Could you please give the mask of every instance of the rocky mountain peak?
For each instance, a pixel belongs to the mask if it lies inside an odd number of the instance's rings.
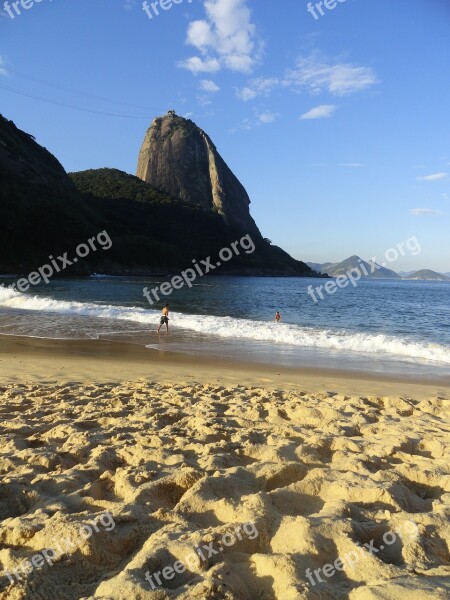
[[[179,116],[172,110],[165,115],[154,119],[145,136],[139,156],[137,174],[139,178],[166,193],[189,204],[198,206],[207,211],[214,211],[221,215],[226,222],[245,232],[259,236],[260,233],[249,211],[250,199],[245,189],[221,157],[209,136],[192,121]]]

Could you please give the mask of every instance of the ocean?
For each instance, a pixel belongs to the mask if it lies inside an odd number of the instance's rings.
[[[12,278],[0,278],[0,334],[67,339],[100,339],[139,344],[149,348],[295,367],[312,367],[416,378],[447,379],[450,365],[450,282],[430,282],[387,280],[361,280],[356,288],[349,286],[315,304],[307,293],[308,285],[321,285],[323,280],[294,278],[208,277],[172,293],[166,300],[171,307],[169,336],[163,330],[157,335],[160,312],[164,302],[151,306],[143,295],[143,288],[161,285],[162,278],[93,276],[84,278],[52,279],[48,285],[40,285],[23,294],[11,289]],[[273,320],[277,309],[284,319],[278,324]]]

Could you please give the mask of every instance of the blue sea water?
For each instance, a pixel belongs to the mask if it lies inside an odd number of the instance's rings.
[[[88,278],[54,279],[47,285],[36,286],[23,295],[11,289],[11,279],[0,278],[0,334],[76,339],[97,338],[131,342],[153,348],[293,366],[334,368],[395,375],[446,378],[450,367],[450,282],[431,282],[388,280],[361,280],[356,288],[349,286],[315,304],[307,293],[308,286],[322,285],[324,280],[292,278],[204,277],[191,286],[176,290],[161,303],[150,305],[143,295],[143,287],[157,287],[163,280],[155,278],[93,276]],[[165,301],[171,304],[170,334],[156,334],[160,311]],[[275,310],[281,311],[283,319],[279,325],[274,322]]]

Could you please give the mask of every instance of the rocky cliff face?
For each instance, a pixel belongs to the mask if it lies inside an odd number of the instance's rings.
[[[67,251],[70,243],[78,239],[78,243],[90,233],[88,218],[89,209],[85,204],[61,165],[53,155],[35,142],[33,136],[19,129],[10,121],[0,116],[0,273],[13,273],[22,272],[48,262],[48,255]]]
[[[185,269],[191,259],[217,255],[220,249],[229,246],[231,241],[237,239],[236,223],[252,235],[256,248],[252,254],[242,253],[234,258],[227,271],[222,268],[221,273],[248,275],[289,276],[313,276],[312,272],[303,262],[295,260],[280,248],[272,246],[261,238],[248,212],[248,198],[239,183],[221,162],[210,140],[199,133],[194,124],[188,124],[195,132],[196,143],[188,142],[187,146],[204,157],[205,146],[210,157],[207,171],[201,176],[198,170],[192,172],[192,180],[200,189],[210,183],[211,203],[198,206],[185,200],[175,199],[136,177],[114,169],[97,169],[68,175],[55,157],[37,143],[34,138],[0,115],[0,273],[26,274],[49,262],[49,255],[58,256],[74,250],[77,245],[106,230],[114,244],[107,252],[94,252],[63,272],[64,276],[98,273],[170,276]],[[228,211],[228,197],[221,189],[236,190],[235,195],[230,197],[231,209]],[[191,156],[191,163],[196,169],[197,161]],[[233,200],[241,192],[241,202]],[[221,214],[234,222],[228,224]],[[181,120],[182,127],[186,126],[187,121]]]
[[[59,187],[61,191],[73,190],[73,185],[61,165],[53,155],[44,148],[35,143],[33,136],[18,129],[13,122],[6,119],[0,114],[0,174],[3,182],[10,179],[15,182],[24,181],[31,187],[47,186],[51,183],[52,188]]]
[[[178,116],[172,111],[163,117],[159,117],[154,120],[147,132],[139,156],[137,174],[139,178],[164,192],[189,204],[200,206],[206,211],[214,211],[223,216],[225,221],[247,233],[260,236],[260,233],[249,211],[250,199],[245,189],[221,157],[209,136],[191,121]]]

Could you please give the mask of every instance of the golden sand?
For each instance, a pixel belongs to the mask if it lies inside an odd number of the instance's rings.
[[[15,340],[5,340],[10,352],[1,354],[0,424],[0,600],[144,600],[148,599],[269,600],[442,600],[450,598],[450,404],[447,386],[402,384],[398,382],[340,379],[328,374],[309,376],[282,371],[284,381],[278,380],[280,370],[207,365],[188,359],[172,365],[173,357],[155,357],[147,362],[148,377],[137,374],[144,366],[134,353],[132,362],[120,359],[124,349],[106,359],[96,344],[97,359],[84,346],[62,353],[57,343],[38,346]],[[24,559],[31,559],[64,539],[73,547],[53,561],[23,574]],[[109,531],[100,525],[89,539],[79,538],[80,526],[108,512],[116,525]],[[177,563],[185,565],[184,572],[166,571],[166,580],[160,573]],[[144,575],[158,573],[163,585],[151,584]],[[257,535],[245,535],[242,528],[251,522]],[[236,535],[232,544],[224,547],[225,534]],[[341,559],[345,564],[340,570],[327,568]],[[215,548],[201,557],[196,549]],[[317,568],[322,582],[310,576]]]

